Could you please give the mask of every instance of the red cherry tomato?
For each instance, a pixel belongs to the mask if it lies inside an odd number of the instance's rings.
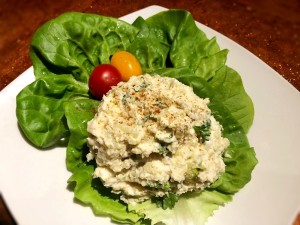
[[[95,68],[91,74],[88,84],[89,86],[90,93],[97,98],[100,99],[112,88],[110,87],[117,85],[122,79],[120,72],[113,66],[109,64],[101,64],[96,67]]]

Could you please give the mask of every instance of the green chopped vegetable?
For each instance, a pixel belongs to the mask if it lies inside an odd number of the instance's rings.
[[[193,127],[197,135],[198,135],[201,142],[204,142],[209,140],[209,137],[211,133],[210,131],[211,121],[210,120],[206,121],[203,125],[199,126],[195,126]]]
[[[160,145],[159,151],[160,153],[165,154],[169,153],[169,150],[167,146],[166,145],[162,145],[161,147]]]
[[[178,200],[178,196],[176,194],[172,193],[168,193],[168,194],[162,197],[156,197],[151,200],[157,205],[157,206],[162,208],[163,209],[169,209],[167,208],[171,209],[174,208],[175,205]]]

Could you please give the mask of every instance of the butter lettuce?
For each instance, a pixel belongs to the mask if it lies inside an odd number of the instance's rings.
[[[25,87],[17,96],[17,103],[16,114],[18,119],[18,123],[24,134],[32,144],[40,148],[47,148],[56,145],[63,144],[70,134],[63,106],[65,102],[71,99],[75,96],[83,96],[88,97],[88,88],[86,84],[75,80],[73,76],[69,75],[62,75],[58,76],[47,76],[38,79],[31,84]]]
[[[117,19],[98,15],[73,12],[64,14],[46,23],[36,31],[30,46],[30,54],[34,69],[36,80],[21,91],[17,97],[17,106],[16,113],[21,130],[31,143],[39,148],[50,148],[59,145],[66,145],[66,159],[67,169],[73,173],[68,182],[74,191],[75,198],[85,204],[90,205],[95,215],[110,216],[112,220],[120,223],[139,224],[153,224],[161,222],[167,224],[204,224],[207,219],[216,209],[232,200],[234,194],[246,185],[251,180],[251,173],[257,163],[254,150],[250,145],[246,136],[253,122],[254,114],[254,108],[251,99],[245,91],[240,75],[226,64],[228,50],[220,48],[215,38],[209,39],[196,25],[190,13],[183,10],[168,10],[157,14],[147,19],[139,17],[132,25]],[[127,50],[134,54],[140,62],[144,72],[176,78],[181,82],[190,86],[199,97],[210,99],[210,107],[214,116],[223,126],[223,135],[230,140],[230,145],[226,150],[224,157],[226,169],[219,179],[204,191],[188,193],[181,196],[173,209],[162,209],[150,200],[136,205],[127,205],[120,201],[119,196],[111,193],[110,189],[104,187],[99,179],[93,179],[92,173],[96,165],[92,162],[86,162],[87,144],[87,122],[93,118],[99,104],[98,100],[92,99],[89,93],[87,82],[91,72],[96,65],[109,62],[110,56],[118,50]]]

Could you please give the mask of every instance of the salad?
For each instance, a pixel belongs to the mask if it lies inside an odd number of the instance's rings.
[[[174,78],[146,74],[141,76],[134,76],[127,82],[121,82],[106,94],[99,105],[97,114],[88,124],[87,129],[89,133],[88,142],[91,151],[87,156],[87,160],[96,159],[97,166],[94,172],[94,177],[99,177],[104,185],[111,188],[112,193],[120,194],[120,199],[129,204],[134,204],[149,199],[161,204],[163,208],[172,208],[178,196],[191,191],[201,191],[219,178],[220,174],[226,170],[223,160],[224,149],[229,146],[229,140],[222,136],[222,127],[211,114],[208,106],[209,100],[199,98],[190,87],[183,84]],[[168,198],[172,198],[171,204],[165,204]]]
[[[174,9],[161,12],[145,20],[139,16],[131,25],[118,19],[99,15],[74,12],[66,13],[46,23],[37,30],[30,45],[30,52],[36,80],[23,89],[17,96],[17,107],[16,112],[20,128],[28,140],[39,149],[47,149],[62,145],[66,147],[66,167],[73,174],[67,182],[74,183],[74,197],[85,204],[90,205],[95,214],[109,217],[115,222],[131,224],[155,224],[161,222],[165,224],[204,224],[217,208],[231,201],[234,195],[250,181],[252,171],[257,163],[254,150],[250,145],[246,136],[252,124],[254,116],[254,109],[252,101],[245,91],[240,75],[233,69],[226,65],[227,49],[220,49],[215,38],[209,39],[196,25],[191,14],[187,11]],[[213,116],[222,125],[222,134],[230,143],[223,153],[225,170],[216,181],[203,190],[188,192],[175,197],[160,198],[156,201],[149,199],[136,204],[124,203],[118,194],[112,192],[110,188],[104,186],[100,179],[93,176],[96,165],[94,160],[88,161],[86,157],[89,152],[87,124],[95,115],[101,100],[94,97],[89,88],[89,78],[97,65],[110,64],[112,55],[119,51],[131,52],[138,60],[143,73],[154,74],[164,77],[174,78],[185,85],[189,86],[198,97],[209,100],[209,107]]]

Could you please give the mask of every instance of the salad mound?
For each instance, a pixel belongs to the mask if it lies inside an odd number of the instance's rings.
[[[164,197],[170,194],[180,195],[189,191],[202,190],[215,181],[225,170],[225,165],[222,157],[224,150],[229,144],[228,139],[221,136],[222,128],[212,115],[208,106],[209,100],[200,98],[194,94],[192,89],[173,78],[145,74],[138,77],[133,77],[127,82],[121,82],[110,91],[103,99],[94,118],[89,122],[87,127],[89,134],[88,143],[90,150],[87,160],[96,159],[97,166],[94,172],[94,177],[99,177],[106,187],[111,187],[113,193],[121,194],[120,198],[125,202],[134,204],[148,199],[152,197]]]
[[[161,12],[146,19],[139,17],[131,24],[118,19],[99,15],[73,12],[66,13],[46,23],[37,30],[31,42],[30,52],[36,80],[21,91],[17,96],[17,104],[16,113],[19,125],[26,138],[37,147],[43,149],[64,145],[67,149],[66,154],[67,169],[73,173],[67,182],[75,184],[74,191],[75,198],[91,207],[96,215],[109,216],[115,222],[131,224],[155,224],[160,222],[166,224],[204,224],[217,208],[232,200],[233,196],[251,180],[251,174],[257,162],[254,150],[248,143],[247,133],[253,123],[254,113],[253,103],[244,88],[240,75],[234,70],[226,65],[227,49],[221,50],[215,38],[209,39],[197,26],[191,14],[187,11],[174,9]],[[90,74],[97,65],[109,63],[111,56],[119,50],[128,51],[136,57],[140,63],[144,74],[158,74],[162,77],[171,77],[190,87],[197,96],[203,99],[210,99],[207,103],[213,117],[223,128],[222,135],[224,139],[228,139],[230,143],[223,153],[225,166],[225,171],[206,189],[187,192],[178,197],[169,193],[155,199],[149,199],[136,204],[124,203],[120,198],[120,194],[112,192],[101,179],[92,176],[97,166],[95,160],[88,161],[86,156],[89,151],[87,123],[94,118],[100,102],[89,93],[88,82]]]

